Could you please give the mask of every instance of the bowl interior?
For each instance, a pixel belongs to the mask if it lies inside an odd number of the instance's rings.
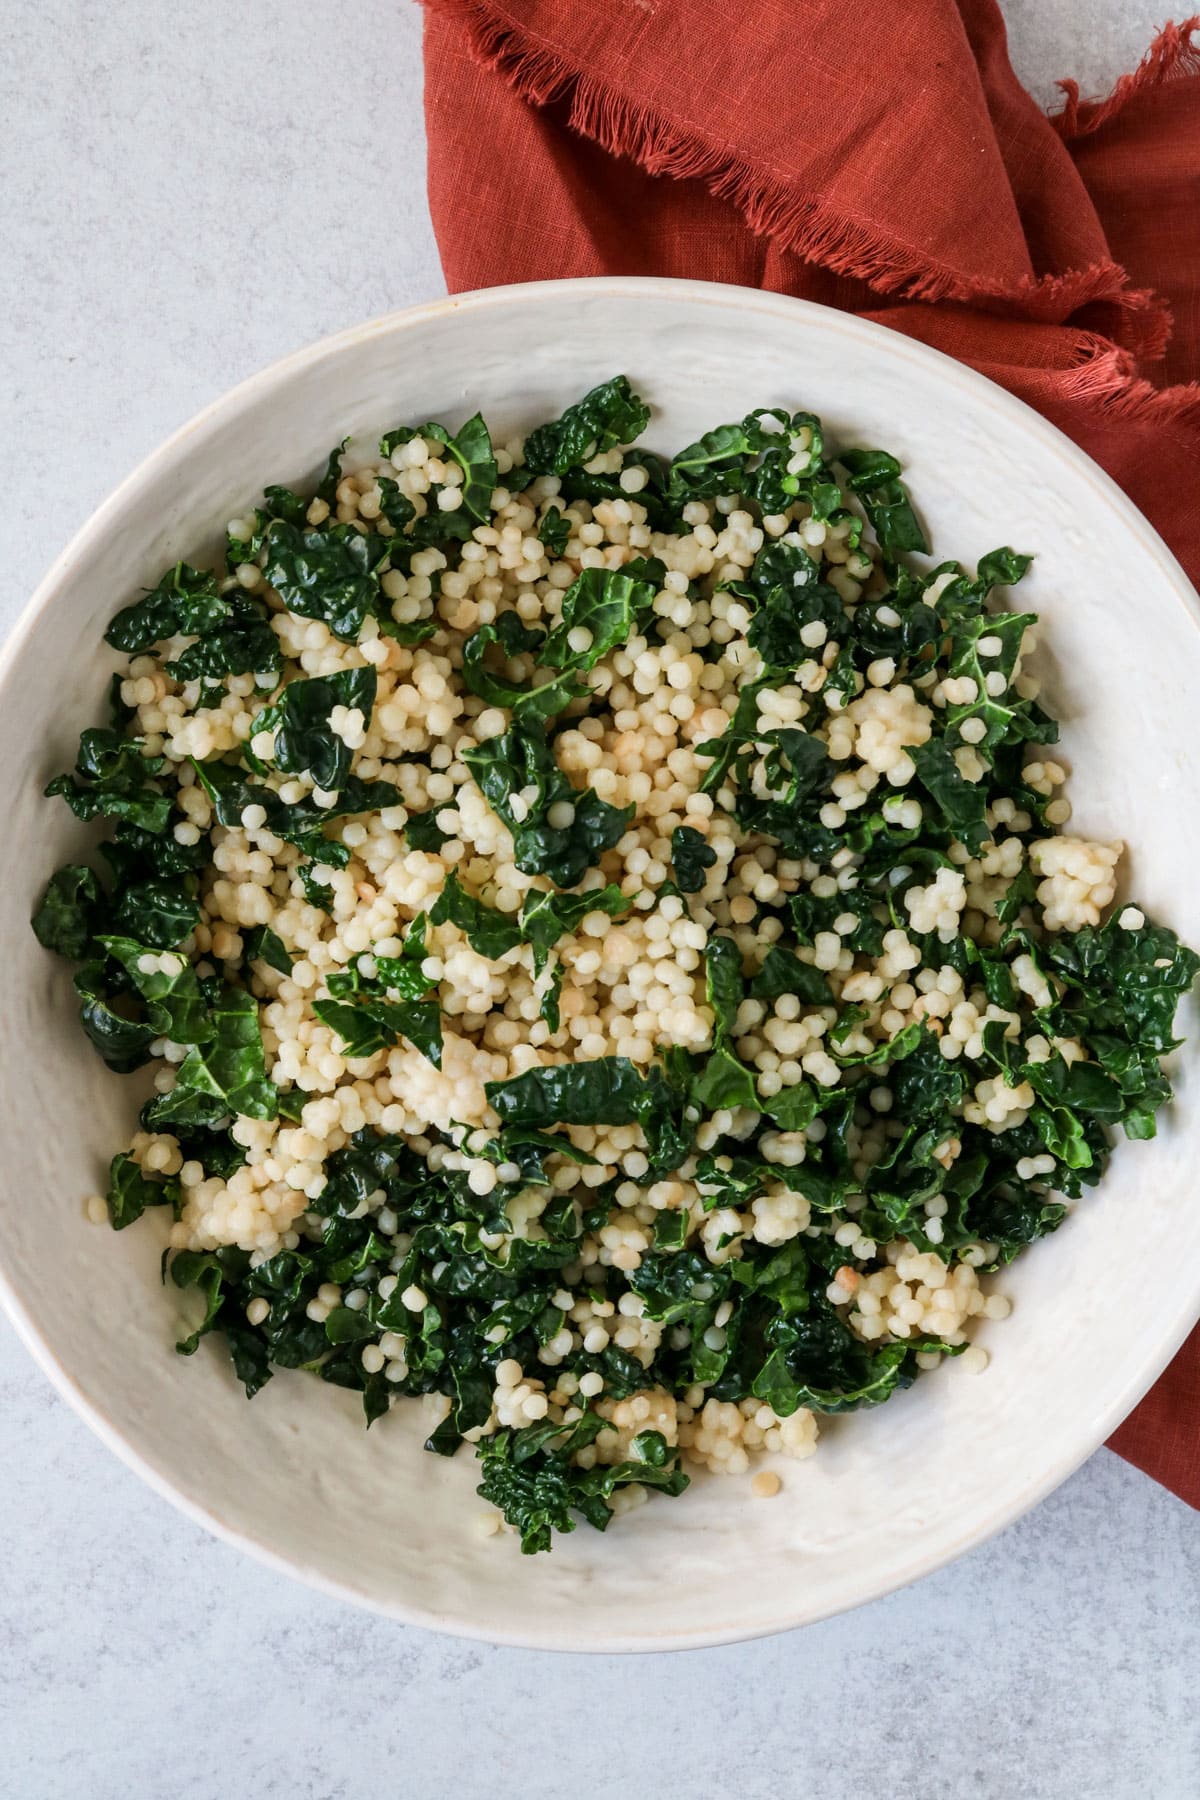
[[[981,1378],[948,1365],[878,1411],[825,1424],[816,1458],[780,1466],[785,1490],[770,1504],[751,1500],[747,1483],[700,1477],[680,1503],[651,1503],[603,1537],[583,1527],[546,1557],[521,1559],[514,1538],[480,1538],[472,1461],[421,1455],[424,1416],[413,1402],[364,1433],[357,1397],[283,1373],[249,1407],[211,1339],[192,1360],[173,1355],[180,1299],[159,1284],[160,1221],[117,1235],[84,1223],[82,1205],[133,1126],[135,1088],[107,1073],[77,1032],[66,968],[38,948],[27,921],[48,872],[80,850],[80,828],[40,790],[72,757],[79,730],[100,718],[112,659],[100,640],[110,614],[181,554],[199,561],[268,480],[300,482],[346,432],[358,450],[393,423],[482,411],[500,437],[553,415],[595,381],[624,370],[655,407],[649,443],[675,449],[715,423],[772,402],[819,412],[835,442],[880,445],[899,454],[939,555],[972,562],[999,543],[1037,552],[1019,601],[1045,616],[1049,697],[1062,722],[1078,831],[1131,842],[1123,891],[1200,943],[1200,835],[1188,825],[1200,785],[1195,597],[1159,540],[1101,473],[1041,420],[977,376],[901,337],[786,298],[695,284],[612,280],[505,290],[420,308],[326,342],[246,384],[180,433],[116,493],[55,567],[7,650],[0,701],[0,756],[6,769],[8,878],[0,888],[0,938],[8,945],[0,1075],[8,1116],[0,1200],[0,1270],[16,1322],[57,1381],[120,1453],[202,1521],[302,1577],[407,1619],[496,1640],[577,1649],[655,1648],[722,1641],[813,1620],[927,1571],[1006,1522],[1073,1469],[1138,1397],[1180,1341],[1198,1308],[1200,1223],[1187,1176],[1200,1147],[1196,1078],[1187,1060],[1177,1071],[1178,1100],[1154,1143],[1123,1145],[1108,1177],[1059,1231],[1003,1277],[1015,1315],[979,1334],[994,1358]]]

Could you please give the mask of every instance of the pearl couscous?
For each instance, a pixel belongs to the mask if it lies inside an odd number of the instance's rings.
[[[336,452],[311,498],[277,486],[229,525],[223,568],[176,567],[114,619],[113,723],[84,733],[75,773],[50,783],[81,817],[107,820],[106,879],[80,862],[54,875],[34,921],[41,941],[74,961],[83,1029],[113,1069],[153,1068],[153,1096],[86,1215],[120,1227],[163,1205],[172,1280],[199,1302],[182,1353],[217,1331],[251,1396],[282,1366],[361,1392],[369,1423],[398,1396],[425,1396],[433,1451],[476,1447],[488,1533],[507,1522],[528,1550],[687,1485],[689,1469],[753,1477],[754,1495],[776,1494],[782,1467],[816,1449],[819,1417],[875,1404],[949,1358],[983,1369],[977,1327],[1010,1312],[990,1275],[1048,1230],[1104,1168],[1113,1125],[1145,1138],[1170,1091],[1159,1064],[1198,958],[1116,893],[1121,846],[1071,831],[1054,727],[1029,669],[1036,620],[992,602],[1030,561],[1009,550],[924,572],[925,539],[891,456],[825,445],[816,418],[768,410],[708,433],[670,462],[633,447],[649,411],[619,377],[535,432],[494,445],[484,422],[393,430],[360,467]]]

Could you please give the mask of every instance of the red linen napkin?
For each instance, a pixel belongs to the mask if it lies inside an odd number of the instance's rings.
[[[967,362],[1026,400],[1081,444],[1120,483],[1200,582],[1200,50],[1191,43],[1200,20],[1165,28],[1138,69],[1102,103],[1083,102],[1069,81],[1063,111],[1048,119],[1014,77],[996,0],[762,0],[424,0],[429,200],[450,290],[535,279],[612,273],[695,276],[787,292],[860,313]],[[1114,1449],[1200,1506],[1200,1331],[1113,1439]]]

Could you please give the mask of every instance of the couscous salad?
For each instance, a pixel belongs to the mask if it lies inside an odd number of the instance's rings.
[[[483,419],[392,429],[366,467],[334,453],[315,494],[275,486],[230,525],[221,567],[176,566],[113,618],[107,640],[122,656],[107,725],[83,732],[75,770],[49,784],[81,819],[106,821],[100,870],[75,862],[53,875],[33,922],[41,942],[73,962],[83,1031],[114,1071],[152,1070],[138,1129],[88,1210],[121,1230],[154,1206],[171,1218],[164,1274],[195,1308],[181,1353],[217,1333],[251,1397],[282,1367],[361,1392],[368,1424],[402,1396],[424,1402],[432,1452],[477,1454],[482,1530],[516,1528],[524,1550],[688,1485],[688,1468],[740,1475],[773,1451],[754,1488],[774,1493],[782,1461],[814,1451],[820,1417],[878,1403],[947,1359],[982,1368],[973,1328],[1010,1310],[992,1278],[1103,1175],[1113,1129],[1148,1138],[1171,1091],[1160,1065],[1199,959],[1116,890],[1121,846],[1073,835],[1053,723],[1028,668],[1037,621],[1006,602],[1030,560],[1008,549],[936,567],[892,455],[826,442],[816,417],[769,408],[716,428],[669,460],[637,447],[650,410],[619,376],[526,436],[494,444]]]

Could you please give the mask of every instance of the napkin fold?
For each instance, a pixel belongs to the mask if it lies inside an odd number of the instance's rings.
[[[851,311],[919,339],[975,367],[1053,420],[1113,476],[1164,536],[1194,581],[1200,582],[1200,48],[1200,18],[1164,28],[1137,69],[1103,101],[1087,101],[1065,80],[1063,108],[1049,118],[1015,79],[996,0],[861,0],[851,9],[841,0],[424,0],[429,200],[449,289],[612,273],[700,277],[785,292]],[[1198,1507],[1200,1503],[1200,1331],[1112,1440],[1113,1448]]]

